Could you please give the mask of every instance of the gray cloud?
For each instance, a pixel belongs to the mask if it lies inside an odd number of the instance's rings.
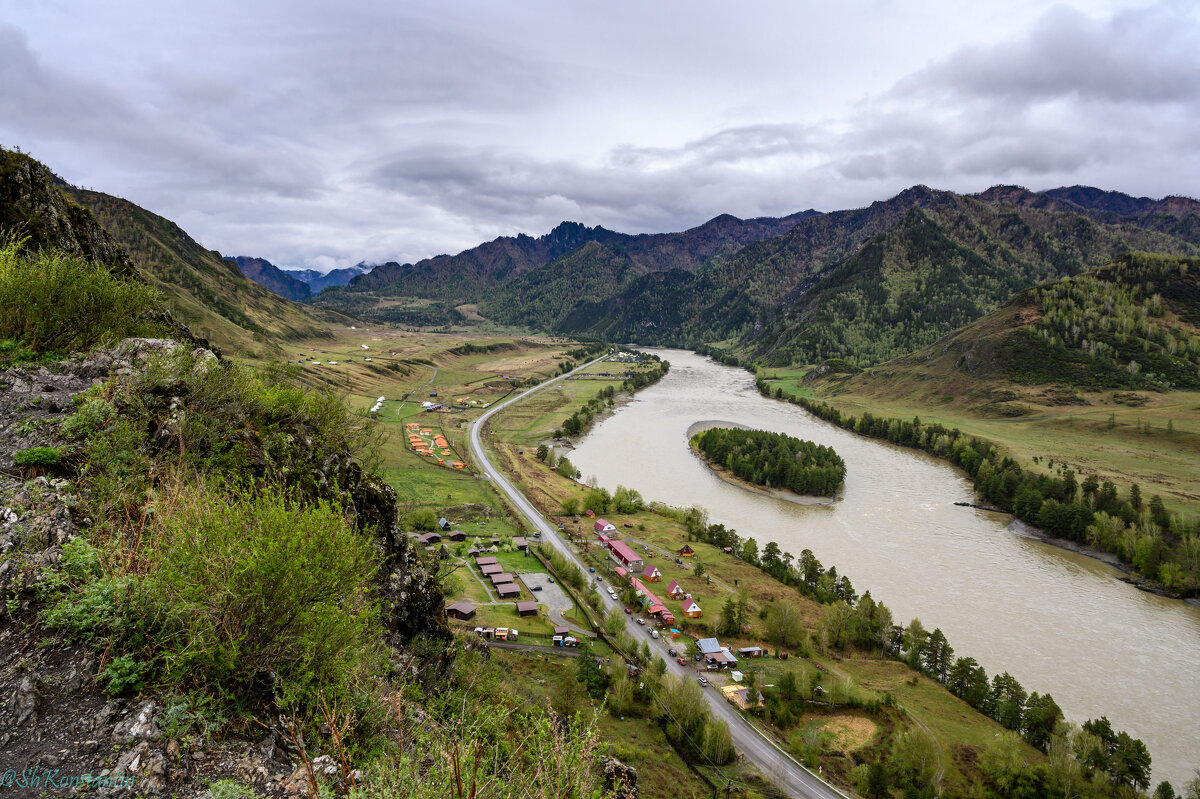
[[[135,0],[117,1],[117,11],[27,4],[0,26],[0,141],[30,150],[69,180],[125,196],[178,222],[208,246],[294,266],[347,264],[362,260],[414,260],[513,232],[541,233],[566,218],[632,232],[683,229],[723,212],[746,216],[865,205],[916,183],[972,192],[1002,180],[1039,188],[1081,182],[1143,194],[1200,193],[1200,165],[1192,139],[1200,124],[1200,22],[1189,4],[1168,2],[1115,12],[997,2],[974,5],[951,17],[871,3],[812,14],[781,3],[769,24],[729,19],[717,4],[701,4],[676,40],[547,1],[507,8],[488,3],[380,5],[303,0],[247,5],[220,0],[202,17],[180,2],[164,0],[151,18]],[[671,25],[672,15],[651,10],[648,20]]]

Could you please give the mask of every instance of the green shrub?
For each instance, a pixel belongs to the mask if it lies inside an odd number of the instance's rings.
[[[0,339],[17,340],[36,353],[91,348],[104,342],[149,332],[150,327],[139,317],[160,303],[160,293],[151,286],[114,276],[103,266],[60,251],[42,251],[32,255],[23,252],[23,242],[10,239],[0,246]]]
[[[61,430],[64,435],[70,439],[77,440],[86,438],[104,427],[116,412],[111,403],[102,398],[93,398],[85,401],[76,413],[69,417],[62,423]]]
[[[282,703],[312,709],[321,690],[332,701],[347,698],[358,671],[371,661],[373,632],[378,621],[371,585],[378,560],[369,539],[349,525],[340,507],[322,502],[301,506],[277,494],[220,493],[210,487],[184,489],[171,510],[157,519],[152,535],[157,538],[156,563],[146,580],[152,613],[161,613],[170,636],[161,642],[165,675],[174,684],[202,684],[220,692],[235,692],[268,678],[276,683]]]
[[[38,446],[19,451],[14,454],[14,462],[19,466],[30,469],[42,469],[56,466],[62,461],[62,453],[60,449],[53,447]]]
[[[144,677],[148,669],[147,664],[135,660],[132,655],[124,654],[113,658],[106,667],[97,677],[105,686],[105,690],[112,696],[116,696],[128,690],[136,691],[141,688]]]
[[[247,799],[255,795],[253,791],[232,780],[226,779],[222,779],[211,784],[208,789],[206,796],[210,799]]]

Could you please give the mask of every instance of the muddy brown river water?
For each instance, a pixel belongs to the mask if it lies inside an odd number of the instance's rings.
[[[583,474],[611,490],[620,484],[638,489],[647,500],[706,508],[712,522],[722,522],[763,546],[770,540],[794,555],[806,548],[850,578],[858,593],[868,590],[890,607],[899,623],[918,617],[929,630],[940,626],[959,656],[972,655],[992,674],[1008,670],[1031,692],[1051,693],[1069,719],[1079,722],[1106,714],[1114,726],[1144,740],[1152,755],[1154,783],[1167,778],[1178,790],[1200,766],[1200,607],[1143,592],[1117,579],[1119,572],[1102,562],[1013,533],[1009,516],[953,505],[974,498],[969,479],[954,467],[918,452],[863,438],[816,419],[797,407],[759,396],[750,374],[685,351],[654,350],[672,363],[669,375],[595,426],[569,457]],[[691,424],[709,420],[727,421],[788,434],[832,446],[846,462],[848,473],[843,494],[831,505],[806,506],[746,491],[717,478],[688,448],[686,433]]]

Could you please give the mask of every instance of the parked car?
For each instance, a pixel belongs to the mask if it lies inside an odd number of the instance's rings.
[[[555,583],[555,581],[553,577],[549,577],[548,579],[549,583]]]
[[[626,607],[624,610],[626,614],[631,614],[631,612],[632,612],[630,608]]]
[[[643,627],[646,623],[644,619],[639,617],[636,621],[638,625],[643,625]]]
[[[531,591],[541,591],[543,587],[543,586],[539,585],[535,585],[530,588]]]
[[[599,575],[596,575],[596,578],[597,582],[603,582],[603,578]]]
[[[677,650],[673,647],[668,649],[668,654],[672,657],[676,657],[677,655]]]
[[[701,659],[701,654],[697,653],[694,656],[694,661],[698,663]]]
[[[651,634],[652,638],[657,639],[660,637],[658,631],[655,629],[651,629]]]
[[[698,683],[703,687],[705,687],[708,685],[708,681],[705,677],[701,676],[697,678]]]
[[[678,656],[677,661],[681,666],[686,666],[687,664],[687,660],[683,657],[679,657]]]
[[[595,568],[590,566],[589,571],[593,573],[595,572]]]

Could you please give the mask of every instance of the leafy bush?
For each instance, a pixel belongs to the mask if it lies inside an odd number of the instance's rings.
[[[217,690],[234,691],[268,678],[276,680],[284,703],[312,708],[320,691],[332,699],[346,699],[357,670],[371,660],[371,632],[378,620],[371,589],[377,559],[369,540],[350,526],[337,506],[321,502],[301,507],[276,494],[220,494],[210,488],[191,488],[182,490],[173,509],[158,519],[153,534],[158,539],[157,566],[147,577],[147,592],[153,607],[146,612],[161,614],[169,631],[162,654],[166,676],[176,683],[205,683]]]
[[[14,454],[14,462],[19,466],[30,469],[43,469],[58,465],[62,459],[62,453],[60,449],[54,447],[38,446],[19,451]]]
[[[76,413],[69,417],[62,423],[61,432],[68,438],[77,440],[86,438],[95,432],[103,428],[114,415],[115,410],[109,402],[102,398],[93,398],[85,401]]]
[[[147,664],[137,661],[129,653],[113,658],[106,667],[98,676],[99,680],[105,684],[106,691],[112,696],[116,696],[128,690],[136,690],[140,688],[144,677],[148,669]]]
[[[0,339],[12,339],[22,342],[35,352],[88,349],[104,342],[149,332],[151,327],[141,319],[142,313],[157,307],[161,294],[151,286],[114,276],[103,266],[60,251],[42,251],[32,256],[24,253],[22,241],[11,239],[0,245]]]

